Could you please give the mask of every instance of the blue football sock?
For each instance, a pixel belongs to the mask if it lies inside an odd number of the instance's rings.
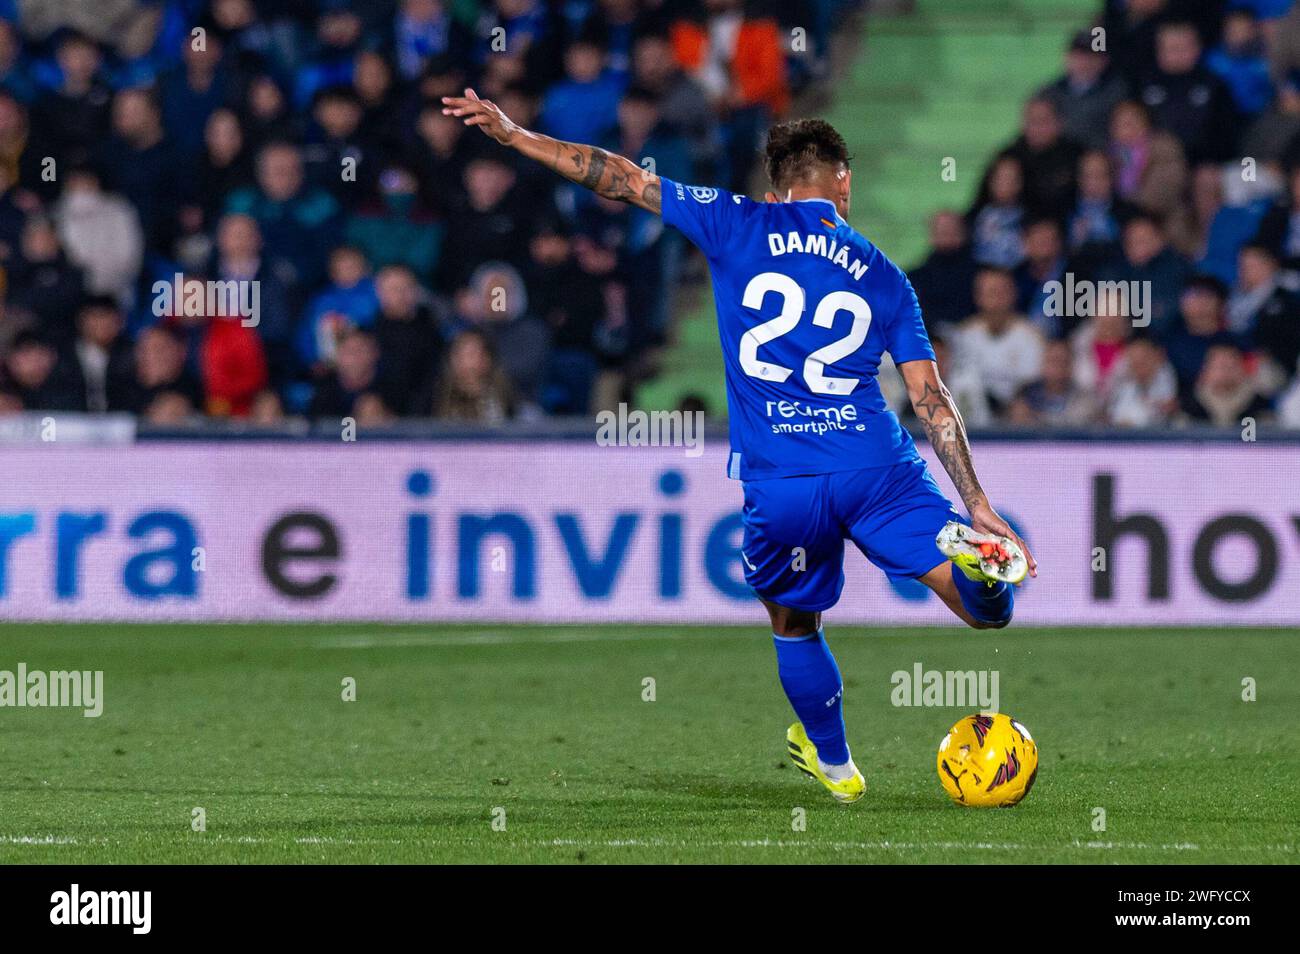
[[[787,696],[807,735],[817,748],[819,760],[830,765],[841,765],[850,760],[842,711],[843,687],[839,670],[826,642],[823,631],[819,630],[816,634],[802,637],[785,637],[774,635],[780,681]]]
[[[986,582],[970,580],[954,563],[951,569],[953,578],[963,605],[974,618],[985,623],[1000,624],[1008,622],[1012,616],[1014,600],[1014,587],[1004,582],[999,582],[990,587]]]

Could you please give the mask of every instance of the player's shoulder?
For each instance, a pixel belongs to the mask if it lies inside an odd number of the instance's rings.
[[[663,177],[664,193],[670,195],[680,203],[706,207],[713,206],[718,211],[750,211],[750,207],[755,207],[759,205],[747,197],[713,186],[692,185]]]
[[[901,286],[909,281],[904,270],[900,267],[878,246],[868,236],[851,227],[847,227],[853,237],[853,244],[859,249],[862,259],[868,266],[868,274],[873,274],[880,280]]]

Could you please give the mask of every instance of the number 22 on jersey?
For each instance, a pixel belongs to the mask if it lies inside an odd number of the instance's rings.
[[[743,306],[758,311],[769,292],[781,296],[781,310],[777,316],[750,329],[741,337],[739,348],[740,365],[747,375],[782,384],[793,373],[793,369],[759,359],[759,347],[795,330],[805,313],[805,292],[792,278],[776,272],[764,272],[756,276],[747,284],[743,296]],[[871,308],[862,296],[846,291],[834,291],[823,297],[814,310],[813,325],[823,328],[832,328],[837,315],[842,311],[851,314],[852,324],[848,334],[808,354],[803,365],[803,379],[809,390],[815,394],[850,395],[859,384],[860,378],[827,376],[826,370],[828,366],[853,354],[865,343],[872,318]]]

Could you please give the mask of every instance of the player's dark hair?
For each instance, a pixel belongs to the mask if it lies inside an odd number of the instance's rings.
[[[844,139],[833,126],[821,119],[801,119],[777,124],[770,129],[765,150],[765,171],[774,188],[781,191],[796,183],[811,179],[819,167],[847,168],[851,160]]]

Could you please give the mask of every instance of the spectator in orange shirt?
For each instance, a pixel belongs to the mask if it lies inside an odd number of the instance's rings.
[[[743,193],[766,127],[786,112],[790,98],[780,24],[772,17],[751,15],[743,0],[704,0],[704,19],[680,19],[671,26],[670,36],[676,61],[702,86],[721,115],[727,165],[726,184],[730,190]]]

